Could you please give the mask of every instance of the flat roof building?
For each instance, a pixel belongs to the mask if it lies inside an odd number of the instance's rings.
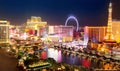
[[[101,27],[96,26],[92,27],[94,26],[87,26],[86,29],[87,29],[87,33],[85,32],[83,32],[87,34],[89,39],[95,42],[98,41],[100,42],[103,41],[106,34],[107,27],[105,26],[99,26]]]

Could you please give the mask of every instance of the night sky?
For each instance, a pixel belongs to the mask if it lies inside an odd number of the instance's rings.
[[[84,25],[93,26],[91,25],[95,26],[99,25],[104,26],[102,25],[107,25],[108,7],[109,1],[111,0],[0,0],[0,19],[5,19],[10,21],[12,23],[10,24],[20,25],[24,23],[26,23],[27,18],[30,18],[32,16],[39,16],[41,17],[43,21],[47,21],[49,25],[55,25],[61,24],[59,25],[64,25],[66,20],[68,16],[72,15],[76,16],[79,22],[80,26],[86,26]],[[120,20],[120,0],[112,0],[113,6],[113,19],[115,19]],[[74,22],[70,24],[72,24],[76,22],[72,20],[68,22]]]

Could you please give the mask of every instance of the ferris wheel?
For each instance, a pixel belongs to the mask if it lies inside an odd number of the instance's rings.
[[[69,16],[66,21],[65,24],[66,27],[68,22],[68,21],[72,19],[73,21],[74,19],[77,25],[76,31],[78,31],[79,27],[79,24],[77,18],[74,16]]]

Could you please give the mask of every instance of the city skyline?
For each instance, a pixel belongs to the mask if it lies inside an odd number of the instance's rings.
[[[90,1],[86,0],[78,0],[74,1],[70,0],[62,1],[50,0],[52,1],[44,0],[46,1],[34,0],[22,0],[18,1],[14,0],[9,1],[5,0],[1,0],[0,5],[0,15],[1,13],[0,19],[4,19],[9,21],[12,23],[10,24],[20,25],[24,23],[26,23],[27,19],[31,17],[32,16],[39,16],[44,19],[43,20],[43,21],[47,21],[49,25],[64,25],[66,20],[68,16],[73,15],[78,19],[80,26],[84,26],[86,25],[91,26],[91,25],[95,26],[100,25],[100,26],[107,25],[108,11],[108,5],[110,1],[111,0],[94,0]],[[113,4],[113,19],[117,19],[120,20],[120,13],[119,7],[120,1],[118,0],[113,0],[111,1]]]

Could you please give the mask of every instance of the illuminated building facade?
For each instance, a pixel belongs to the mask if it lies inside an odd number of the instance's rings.
[[[9,28],[9,38],[19,37],[20,36],[16,34],[16,26],[12,25],[10,25]]]
[[[59,40],[61,38],[63,42],[70,41],[72,41],[73,37],[73,31],[74,27],[72,26],[65,26],[59,25],[61,26],[48,26],[48,31],[49,29],[48,34],[50,35],[54,35],[54,39],[56,35],[56,40]]]
[[[9,43],[9,27],[10,23],[9,22],[4,20],[0,20],[0,43]]]
[[[23,26],[18,26],[10,25],[9,30],[10,35],[9,33],[10,38],[20,38],[21,35],[22,37],[22,35],[25,31],[25,27]]]
[[[112,31],[115,31],[113,32],[112,32],[116,41],[119,42],[120,42],[120,19],[119,21],[117,20],[113,20],[112,25]]]
[[[41,19],[41,17],[32,16],[31,19],[29,19],[27,20],[26,31],[30,33],[29,34],[35,35],[38,36],[44,36],[47,32],[46,33],[47,28],[46,30],[47,26],[46,28],[47,24],[47,22],[43,22]]]
[[[86,30],[88,31],[83,33],[86,34],[90,40],[92,40],[94,42],[100,42],[104,40],[103,36],[104,37],[105,36],[107,27],[102,26],[104,27],[100,26],[100,27],[95,26],[97,27],[94,27],[90,26],[92,27],[88,26],[84,28],[88,29]]]

